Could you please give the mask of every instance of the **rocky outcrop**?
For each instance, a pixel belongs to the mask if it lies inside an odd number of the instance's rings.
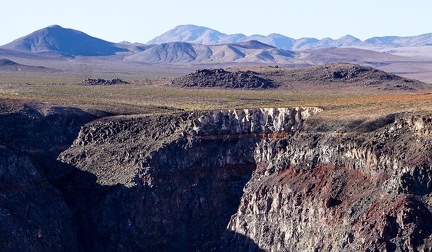
[[[262,164],[261,169],[257,169],[245,188],[238,211],[232,218],[228,227],[230,231],[224,237],[224,248],[232,251],[239,249],[249,251],[259,248],[268,251],[349,251],[365,249],[372,251],[429,251],[432,245],[429,238],[432,233],[431,225],[430,198],[432,174],[430,167],[432,148],[430,136],[431,122],[430,117],[420,116],[405,116],[382,128],[363,133],[355,132],[337,133],[333,132],[317,132],[299,133],[288,139],[273,141],[267,140],[264,148],[256,148],[255,159]]]
[[[219,241],[231,216],[237,209],[244,185],[247,183],[256,167],[253,153],[256,145],[264,138],[283,137],[298,131],[308,116],[320,110],[313,108],[292,108],[288,109],[254,109],[198,112],[170,115],[124,118],[111,118],[95,122],[84,126],[72,147],[60,155],[59,159],[63,162],[95,175],[98,183],[112,188],[108,191],[82,206],[84,234],[93,236],[87,246],[92,250],[150,250],[155,249],[165,251],[179,250],[186,251],[196,250],[201,251],[215,250],[220,247]]]
[[[315,66],[294,68],[264,67],[258,67],[252,68],[256,71],[243,71],[242,68],[225,70],[223,69],[201,69],[187,75],[173,79],[171,85],[189,88],[215,88],[219,87],[226,88],[261,89],[288,89],[295,92],[303,92],[308,89],[341,92],[341,91],[360,92],[370,91],[374,93],[379,90],[387,92],[410,91],[418,91],[422,90],[426,92],[430,89],[430,85],[417,80],[409,79],[366,66],[356,64],[340,63]]]
[[[354,64],[342,63],[336,64],[328,64],[319,66],[315,66],[297,69],[288,69],[284,71],[280,71],[279,74],[286,76],[282,79],[287,83],[312,83],[317,86],[321,85],[336,84],[341,88],[347,87],[360,88],[358,87],[390,91],[405,90],[419,90],[428,88],[428,85],[417,80],[409,79],[379,70],[371,67]]]
[[[38,169],[34,166],[30,158],[24,155],[15,153],[3,145],[0,145],[0,222],[2,223],[0,227],[0,247],[2,251],[42,251],[46,250],[59,251],[77,248],[76,231],[73,226],[73,215],[63,198],[60,192],[48,182]]]
[[[75,224],[74,210],[68,204],[56,182],[60,178],[72,170],[57,170],[55,159],[60,152],[66,149],[77,135],[81,125],[95,119],[99,116],[78,109],[53,107],[42,104],[34,104],[30,105],[12,100],[2,100],[0,108],[0,158],[0,237],[0,251],[76,251],[82,248],[78,241],[78,234],[79,230]]]
[[[343,123],[315,117],[320,108],[273,108],[200,111],[161,115],[109,117],[88,122],[101,116],[70,108],[35,108],[24,106],[18,110],[0,115],[2,134],[0,138],[0,179],[2,183],[0,210],[2,245],[6,250],[35,250],[134,251],[347,251],[359,250],[380,251],[430,251],[432,247],[431,153],[432,116],[428,114],[398,114],[372,120]]]
[[[270,89],[278,87],[276,83],[270,79],[263,77],[258,73],[253,71],[240,71],[230,72],[223,69],[202,69],[195,72],[182,77],[177,78],[171,81],[171,85],[174,85],[184,87],[213,87],[234,88],[257,89]]]
[[[130,83],[121,79],[117,78],[110,80],[108,80],[100,78],[96,79],[90,78],[86,78],[85,80],[81,81],[82,84],[91,85],[111,85],[124,84],[128,84]]]
[[[155,248],[162,250],[209,250],[220,249],[226,251],[306,251],[323,250],[336,251],[368,248],[372,250],[391,250],[430,249],[429,237],[432,233],[429,195],[432,175],[429,169],[431,146],[429,137],[431,122],[428,116],[410,115],[388,116],[353,128],[347,127],[341,132],[330,131],[320,123],[305,120],[320,109],[259,109],[198,112],[154,117],[112,118],[96,122],[85,126],[71,148],[60,155],[60,160],[94,174],[99,184],[107,186],[119,185],[85,210],[83,216],[89,216],[84,225],[86,231],[94,235],[93,243],[87,245],[94,250],[148,250]],[[98,243],[109,239],[113,243]],[[104,218],[116,213],[118,217]],[[111,167],[124,167],[117,171]]]

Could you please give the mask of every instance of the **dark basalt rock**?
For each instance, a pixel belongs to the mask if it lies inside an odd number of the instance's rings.
[[[182,77],[177,78],[172,81],[170,85],[174,85],[184,87],[205,87],[207,88],[212,87],[233,88],[256,89],[271,89],[279,86],[270,79],[263,77],[258,73],[253,71],[237,71],[233,72],[227,71],[223,69],[202,69],[195,72]]]
[[[99,116],[73,108],[37,108],[27,105],[13,111],[4,109],[0,115],[0,229],[2,251],[204,251],[351,251],[360,250],[383,251],[431,251],[432,220],[431,205],[432,116],[411,114],[386,116],[359,127],[347,126],[342,133],[311,119],[321,110],[317,108],[267,108],[187,112],[175,114],[107,117],[93,121]]]
[[[343,79],[348,80],[359,79],[363,79],[368,80],[366,79],[387,80],[402,80],[403,78],[399,76],[372,68],[358,65],[351,65],[347,64],[343,65],[341,63],[341,67],[329,70],[333,72],[329,75],[335,79]]]
[[[8,59],[6,59],[2,58],[1,60],[0,58],[0,66],[14,66],[19,64],[15,62]]]
[[[110,85],[125,84],[129,84],[129,82],[125,81],[122,80],[118,78],[110,80],[103,79],[99,78],[97,79],[87,78],[81,82],[82,84],[91,85]]]
[[[77,234],[78,230],[74,218],[75,212],[65,199],[61,187],[55,184],[61,178],[75,169],[63,170],[57,169],[56,160],[57,155],[68,147],[76,136],[81,125],[98,117],[79,109],[54,107],[46,108],[39,108],[10,100],[2,100],[0,110],[0,163],[0,237],[0,251],[79,251],[82,247],[79,242]]]

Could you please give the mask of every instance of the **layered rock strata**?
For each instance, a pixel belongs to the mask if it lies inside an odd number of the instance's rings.
[[[154,249],[167,251],[178,250],[189,251],[193,250],[206,251],[220,248],[219,241],[231,216],[237,209],[243,188],[256,168],[254,150],[260,143],[262,139],[285,137],[298,131],[308,116],[320,110],[313,108],[255,109],[220,111],[208,111],[170,115],[124,118],[111,118],[94,122],[83,127],[72,147],[60,155],[59,160],[95,175],[99,185],[111,187],[110,192],[99,198],[98,204],[85,205],[82,210],[84,231],[92,235],[92,240],[87,246],[93,250],[150,250]]]
[[[86,123],[101,116],[74,109],[57,108],[37,109],[25,106],[21,110],[0,114],[2,134],[0,138],[0,193],[1,247],[4,251],[39,251],[43,249],[75,251],[330,251],[430,251],[432,232],[432,173],[430,167],[432,155],[432,116],[428,114],[407,114],[389,115],[370,121],[344,122],[318,118],[319,108],[273,108],[186,112],[178,114],[109,117]]]
[[[429,251],[432,246],[431,240],[432,224],[431,204],[432,174],[430,167],[432,149],[430,133],[432,128],[431,116],[410,116],[406,115],[379,129],[374,129],[370,132],[302,132],[283,140],[265,140],[262,148],[255,148],[255,159],[260,165],[246,186],[237,213],[232,217],[223,240],[223,247],[228,250],[254,251],[260,249],[267,251],[353,251],[357,250],[378,251]]]

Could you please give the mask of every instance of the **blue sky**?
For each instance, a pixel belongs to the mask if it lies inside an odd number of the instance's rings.
[[[171,0],[78,0],[71,1],[57,0],[15,0],[2,3],[0,19],[0,45],[4,44],[39,29],[55,24],[82,31],[90,35],[114,42],[126,41],[143,43],[181,24],[192,24],[209,27],[224,33],[244,33],[245,35],[279,33],[293,38],[310,37],[322,38],[326,37],[337,38],[350,34],[363,40],[375,36],[388,36],[392,35],[403,36],[419,35],[432,32],[432,0],[365,0],[359,1],[337,0],[244,0],[240,1],[232,0],[204,1],[194,0],[175,1]]]

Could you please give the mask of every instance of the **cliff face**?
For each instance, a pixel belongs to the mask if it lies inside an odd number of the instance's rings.
[[[64,201],[62,196],[58,190],[46,181],[28,157],[21,155],[15,153],[4,146],[0,146],[0,234],[2,238],[0,240],[0,247],[2,251],[23,251],[62,250],[66,248],[74,248],[76,243],[75,234],[72,223],[72,213]]]
[[[317,109],[292,108],[294,109],[261,109],[199,112],[153,117],[123,118],[103,120],[84,126],[73,146],[59,156],[61,161],[87,171],[95,175],[98,183],[105,186],[120,184],[106,194],[95,204],[89,203],[82,208],[82,216],[86,216],[83,224],[88,233],[94,236],[87,246],[94,250],[191,250],[207,251],[219,248],[219,241],[232,214],[236,213],[243,188],[256,168],[254,150],[264,138],[273,138],[285,137],[298,131],[309,114],[317,113]]]
[[[272,251],[352,251],[366,249],[373,251],[411,251],[416,250],[429,251],[432,245],[430,241],[431,229],[430,195],[432,174],[430,168],[432,148],[430,134],[432,126],[430,117],[414,116],[405,116],[380,129],[375,129],[370,132],[349,132],[341,134],[326,132],[301,132],[285,140],[283,148],[276,148],[278,141],[266,141],[269,147],[256,150],[255,158],[263,164],[261,169],[257,169],[246,187],[237,213],[232,217],[228,227],[231,231],[224,236],[224,246],[230,250],[240,249],[252,251],[257,248]]]
[[[3,185],[14,184],[14,188],[2,186],[0,206],[2,223],[7,223],[0,232],[6,238],[2,246],[11,250],[15,248],[63,248],[70,250],[109,251],[317,251],[387,250],[392,251],[430,251],[432,247],[432,201],[430,195],[432,188],[432,173],[430,167],[432,155],[432,116],[416,114],[390,115],[368,123],[357,122],[347,125],[340,122],[320,121],[315,115],[321,111],[317,108],[277,108],[195,112],[165,115],[109,117],[83,124],[97,117],[77,110],[57,108],[44,113],[24,107],[19,113],[1,115],[3,134],[0,138],[0,177]],[[9,236],[7,230],[16,230]],[[333,128],[344,129],[337,132]]]
[[[0,251],[51,251],[78,250],[77,234],[78,230],[74,222],[74,212],[67,203],[58,187],[54,183],[65,171],[59,171],[55,169],[55,158],[60,152],[68,147],[76,136],[82,124],[93,120],[98,117],[78,109],[56,108],[46,108],[38,109],[21,104],[6,105],[11,102],[2,100],[0,107],[0,233]]]

